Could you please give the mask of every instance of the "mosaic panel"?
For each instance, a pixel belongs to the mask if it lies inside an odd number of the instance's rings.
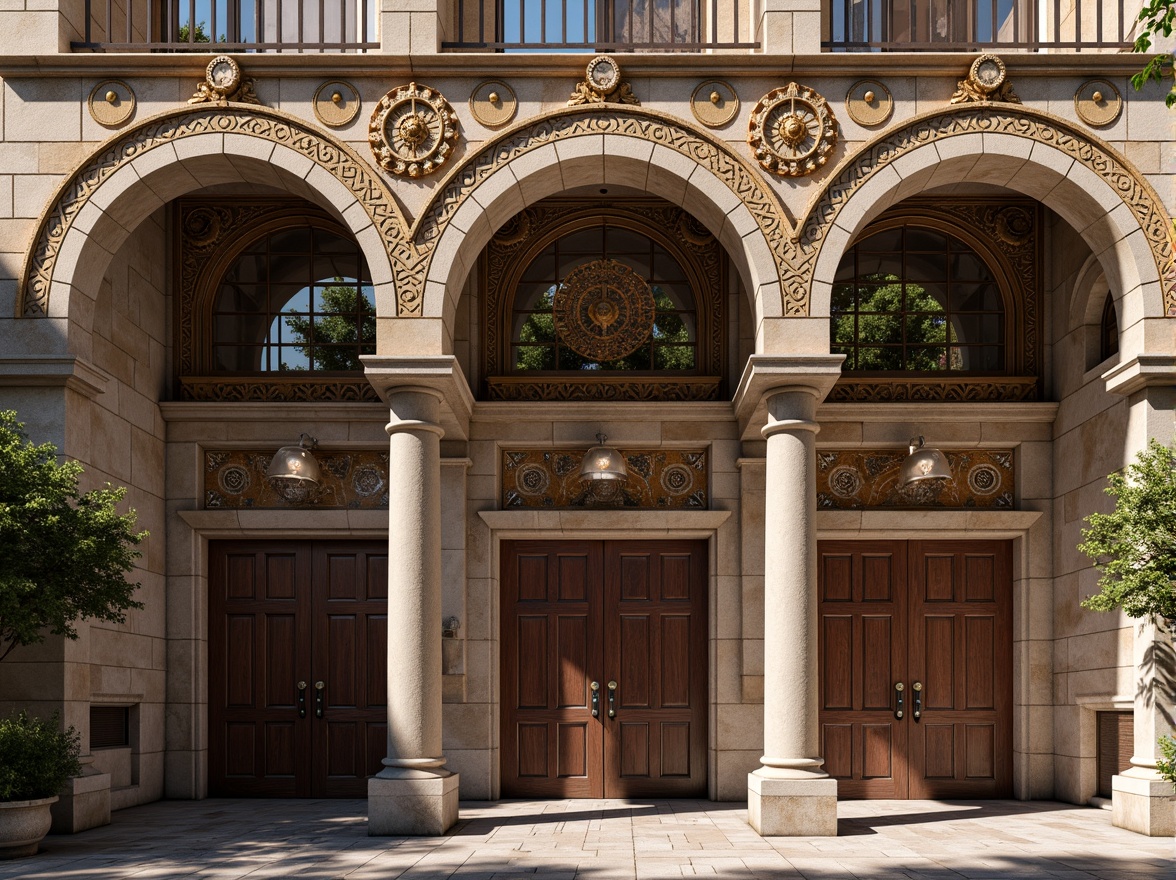
[[[610,481],[587,481],[579,479],[579,472],[586,450],[555,450],[547,449],[503,450],[502,467],[502,505],[503,509],[602,507],[609,508],[708,509],[709,476],[706,450],[618,450],[624,457],[630,477],[623,485]]]
[[[900,467],[907,455],[905,450],[857,450],[853,451],[822,451],[817,454],[817,496],[819,509],[907,508],[962,508],[1013,509],[1015,494],[1015,470],[1012,451],[972,450],[945,453],[953,476],[952,480],[923,481],[900,488],[897,484]]]
[[[299,500],[287,499],[271,486],[265,475],[276,450],[264,451],[205,451],[203,504],[206,509],[246,508],[383,509],[388,508],[388,453],[371,451],[338,453],[315,451],[314,455],[322,469],[322,483]]]

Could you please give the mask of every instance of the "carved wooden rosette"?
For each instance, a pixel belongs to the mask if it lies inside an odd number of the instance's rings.
[[[748,142],[757,161],[768,171],[784,176],[801,176],[811,173],[826,164],[838,138],[838,124],[825,99],[813,89],[791,82],[786,87],[775,89],[760,100],[750,115]]]
[[[458,119],[452,108],[441,93],[428,87],[412,82],[387,93],[377,104],[369,125],[369,143],[380,167],[393,174],[415,178],[430,174],[445,163],[455,146],[459,127]]]
[[[615,260],[605,259],[593,261],[578,267],[569,273],[555,293],[553,315],[556,330],[563,342],[580,355],[594,361],[603,362],[621,359],[632,353],[649,340],[654,324],[656,306],[654,296],[649,284],[630,268]]]

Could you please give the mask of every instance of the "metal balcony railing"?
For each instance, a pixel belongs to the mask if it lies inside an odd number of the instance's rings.
[[[1058,50],[1077,51],[1121,51],[1131,49],[1140,0],[999,0],[828,0],[822,48],[836,52],[887,51],[970,51],[990,49],[1040,51]]]
[[[375,38],[375,13],[378,0],[85,0],[84,40],[71,42],[74,50],[115,51],[192,52],[229,51],[244,52],[365,52],[380,48]]]
[[[747,39],[748,23],[744,0],[456,0],[455,17],[451,31],[455,39],[441,42],[444,50],[503,51],[593,51],[626,52],[633,51],[684,52],[723,49],[755,49],[760,45]]]

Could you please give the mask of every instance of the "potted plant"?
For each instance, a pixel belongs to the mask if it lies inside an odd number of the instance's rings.
[[[78,733],[71,727],[63,732],[57,715],[48,720],[35,719],[23,711],[0,720],[0,859],[11,859],[35,854],[51,823],[50,806],[58,800],[57,793],[69,778],[80,773],[79,755],[80,746]]]
[[[127,609],[143,607],[133,597],[137,585],[125,580],[139,554],[134,548],[147,534],[134,531],[135,512],[118,513],[126,489],[108,486],[83,493],[77,487],[82,467],[75,461],[59,461],[54,445],[30,443],[13,411],[0,411],[0,662],[22,646],[43,642],[49,633],[76,640],[78,620],[96,619],[122,623]],[[33,854],[50,825],[50,808],[67,779],[79,775],[79,736],[72,727],[63,731],[58,715],[41,721],[22,712],[0,721],[0,858]]]

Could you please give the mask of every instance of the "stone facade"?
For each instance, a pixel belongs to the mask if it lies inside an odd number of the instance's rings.
[[[1173,440],[1176,286],[1173,277],[1173,122],[1158,88],[1130,88],[1139,59],[1114,52],[1003,53],[1018,101],[952,102],[976,53],[823,53],[821,1],[768,0],[749,23],[758,51],[614,54],[629,100],[569,105],[569,96],[591,94],[583,55],[448,52],[456,15],[447,3],[378,3],[379,51],[362,54],[231,53],[253,86],[225,101],[188,101],[206,74],[209,55],[70,52],[84,19],[81,0],[50,0],[0,12],[0,407],[15,409],[31,435],[84,464],[86,485],[123,484],[149,538],[135,574],[144,606],[121,625],[83,624],[79,639],[19,650],[0,667],[0,706],[61,711],[88,744],[91,705],[131,706],[131,742],[116,755],[97,752],[79,795],[107,789],[113,810],[161,798],[203,798],[209,791],[209,604],[208,541],[390,538],[389,591],[400,614],[389,629],[393,722],[384,770],[370,782],[373,833],[438,832],[453,823],[457,800],[500,797],[500,542],[523,539],[703,538],[709,543],[707,791],[714,800],[752,800],[751,823],[763,833],[835,833],[836,784],[821,771],[816,660],[817,540],[994,539],[1013,542],[1012,777],[1015,797],[1085,803],[1097,794],[1097,712],[1134,712],[1133,766],[1114,780],[1115,823],[1149,834],[1172,834],[1172,806],[1155,772],[1155,737],[1171,729],[1173,686],[1154,657],[1172,654],[1171,637],[1118,615],[1083,611],[1098,574],[1076,549],[1085,515],[1107,509],[1104,475],[1123,467],[1149,439]],[[656,197],[686,210],[725,250],[723,359],[719,399],[703,401],[487,400],[482,252],[525,208],[552,198]],[[834,280],[844,253],[883,212],[909,199],[1000,198],[1034,199],[1042,217],[1036,397],[1003,398],[999,384],[970,378],[934,391],[825,401],[843,371],[829,344]],[[380,404],[326,385],[284,391],[241,380],[233,400],[182,400],[176,372],[180,319],[176,199],[281,198],[324,212],[358,243],[372,278],[376,350],[364,363]],[[707,509],[503,509],[503,449],[584,450],[599,431],[620,448],[707,451]],[[822,451],[902,450],[913,433],[947,450],[1011,453],[1017,471],[1012,509],[816,509],[815,458]],[[270,454],[305,430],[333,452],[388,453],[389,509],[209,508],[204,497],[205,453],[217,449]],[[817,166],[798,176],[773,174],[748,145],[748,115],[763,97],[793,81],[824,97],[839,126]],[[373,110],[411,81],[444,96],[452,130],[433,173],[393,173],[368,143]],[[697,122],[691,96],[711,76],[738,96],[739,112],[715,129]],[[1112,122],[1094,128],[1078,116],[1075,96],[1094,78],[1113,84],[1123,104]],[[493,128],[479,121],[471,97],[487,78],[507,83],[518,101],[513,120]],[[883,81],[894,109],[877,124],[856,123],[847,104],[862,79]],[[342,78],[361,104],[351,121],[328,128],[318,104],[320,88]],[[104,127],[89,109],[114,75],[135,100],[126,121]],[[1099,334],[1108,291],[1117,314],[1118,350],[1104,359]],[[60,821],[75,829],[103,821],[93,804]],[[458,617],[457,638],[441,640],[441,619]]]

